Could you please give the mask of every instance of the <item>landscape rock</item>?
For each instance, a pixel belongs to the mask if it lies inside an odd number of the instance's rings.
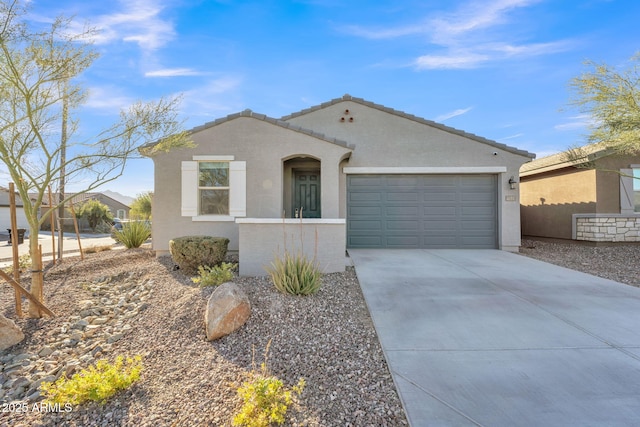
[[[236,330],[246,323],[251,313],[251,309],[249,300],[247,296],[237,284],[231,282],[227,282],[219,286],[211,295],[208,301],[205,313],[205,323],[207,340],[211,341],[229,334]]]
[[[0,314],[0,351],[4,350],[22,341],[25,337],[21,329],[11,320],[7,318]]]

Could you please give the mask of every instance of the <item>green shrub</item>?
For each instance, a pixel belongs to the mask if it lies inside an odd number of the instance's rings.
[[[298,384],[289,389],[284,385],[283,381],[272,375],[268,372],[266,362],[268,351],[271,341],[270,340],[265,351],[265,359],[258,373],[254,367],[249,375],[249,379],[238,388],[237,392],[244,402],[239,412],[234,416],[233,425],[255,427],[267,427],[273,424],[283,424],[288,407],[293,401],[293,392],[300,396],[305,386],[305,380],[300,378]]]
[[[220,266],[199,266],[198,270],[200,277],[191,278],[193,282],[203,287],[206,286],[216,286],[229,281],[233,278],[233,270],[237,268],[237,264],[223,262]]]
[[[279,424],[284,423],[287,409],[292,402],[292,391],[300,395],[305,385],[305,381],[301,378],[296,386],[293,386],[291,390],[284,386],[282,380],[272,376],[263,376],[259,374],[252,379],[245,382],[237,391],[244,403],[239,413],[234,416],[233,425],[239,426],[262,427],[269,427],[272,423]]]
[[[123,356],[118,356],[114,364],[110,364],[105,360],[99,360],[95,366],[91,366],[74,375],[69,379],[63,376],[54,382],[43,382],[40,388],[47,403],[56,404],[64,404],[69,403],[75,405],[90,401],[104,402],[118,391],[123,390],[139,379],[142,368],[141,355],[126,359],[126,365]]]
[[[297,295],[309,295],[318,291],[321,285],[321,272],[318,263],[314,260],[309,260],[304,254],[300,253],[293,255],[286,250],[283,257],[277,257],[267,270],[276,288],[281,292]]]
[[[170,253],[175,264],[186,274],[196,274],[199,266],[213,266],[218,265],[223,262],[226,257],[229,239],[220,237],[204,236],[186,236],[173,239],[169,243]]]
[[[151,229],[148,223],[143,221],[132,221],[130,222],[123,223],[122,230],[115,231],[114,236],[115,240],[123,244],[128,249],[139,247],[151,237]]]
[[[26,254],[20,255],[18,259],[18,264],[19,272],[23,273],[22,272],[27,270],[31,265],[31,259],[30,254]],[[13,273],[13,264],[11,264],[3,269],[8,275],[12,275]]]

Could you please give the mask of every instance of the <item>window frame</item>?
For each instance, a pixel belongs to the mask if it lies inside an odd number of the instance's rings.
[[[194,155],[191,160],[185,160],[181,162],[181,216],[186,217],[191,217],[191,220],[195,222],[201,221],[212,222],[232,222],[239,217],[246,217],[246,161],[236,161],[234,156],[230,155]],[[229,215],[210,214],[204,215],[200,214],[199,207],[200,192],[199,189],[199,162],[228,162],[229,170]]]
[[[200,185],[200,179],[198,179],[198,216],[229,216],[230,208],[230,194],[231,190],[230,179],[230,162],[225,160],[197,160],[198,166],[197,165],[198,177],[202,174],[201,165],[207,163],[222,163],[226,164],[227,176],[227,186],[204,186]],[[202,190],[207,191],[227,191],[227,198],[226,213],[215,214],[209,213],[203,213],[202,208]]]

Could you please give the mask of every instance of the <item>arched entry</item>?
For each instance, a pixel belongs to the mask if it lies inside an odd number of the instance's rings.
[[[299,218],[302,211],[302,217],[307,218],[321,218],[321,182],[320,161],[309,157],[296,157],[286,160],[284,163],[284,210],[287,217],[292,218]]]

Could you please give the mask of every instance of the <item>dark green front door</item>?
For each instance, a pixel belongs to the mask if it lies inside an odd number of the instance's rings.
[[[320,173],[317,171],[294,171],[294,192],[292,213],[294,217],[299,217],[299,213],[302,209],[302,218],[321,218],[320,177]]]

